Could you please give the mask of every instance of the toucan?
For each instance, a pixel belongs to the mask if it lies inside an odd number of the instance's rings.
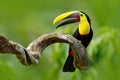
[[[82,45],[86,48],[89,44],[91,40],[93,35],[93,31],[91,27],[91,22],[89,17],[85,12],[79,11],[69,11],[71,12],[67,12],[60,15],[55,18],[53,22],[54,25],[57,24],[57,27],[55,28],[58,28],[64,25],[73,23],[78,22],[78,24],[79,24],[77,28],[73,34],[73,37],[77,38],[76,39],[81,41]],[[73,60],[74,56],[74,53],[72,49],[71,48],[70,46],[69,48],[69,54],[67,58],[63,68],[63,72],[74,72],[76,68],[74,66],[73,62],[74,58]]]

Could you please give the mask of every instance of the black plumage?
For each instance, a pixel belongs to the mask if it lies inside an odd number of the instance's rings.
[[[78,30],[78,27],[77,29],[73,34],[73,36],[77,39],[81,41],[83,46],[86,47],[88,46],[91,40],[93,35],[93,31],[92,31],[90,19],[88,15],[86,13],[82,12],[83,13],[86,15],[87,21],[88,21],[90,25],[90,29],[89,33],[85,35],[81,35]],[[74,58],[73,60],[73,54],[72,56],[70,52],[73,50],[70,48],[69,49],[69,54],[63,68],[64,73],[65,72],[74,72],[75,70],[75,66],[74,68],[73,62]],[[74,53],[74,52],[73,51],[73,53]]]

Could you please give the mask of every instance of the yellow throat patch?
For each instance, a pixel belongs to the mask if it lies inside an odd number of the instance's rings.
[[[86,16],[85,15],[81,16],[81,17],[79,25],[79,33],[83,35],[85,35],[89,33],[90,31],[90,25],[88,21],[87,20]]]

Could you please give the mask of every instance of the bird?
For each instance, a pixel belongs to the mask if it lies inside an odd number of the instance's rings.
[[[53,21],[53,25],[56,25],[57,24],[56,28],[58,28],[65,25],[78,22],[78,26],[74,33],[71,35],[78,40],[80,40],[82,44],[86,49],[92,39],[93,35],[93,31],[91,27],[91,22],[90,18],[85,12],[79,11],[70,11],[62,14],[61,14],[54,19]],[[70,46],[69,45],[69,50],[68,52],[69,54],[67,58],[63,68],[63,72],[74,72],[76,69],[73,63],[74,59],[74,53]]]

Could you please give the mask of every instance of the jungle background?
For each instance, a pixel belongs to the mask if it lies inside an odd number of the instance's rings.
[[[56,30],[52,23],[55,17],[62,13],[75,10],[82,11],[88,14],[91,20],[92,26],[92,28],[94,32],[94,36],[88,48],[87,47],[87,52],[90,59],[90,65],[88,70],[86,71],[79,71],[78,69],[74,72],[71,73],[67,72],[67,73],[62,72],[62,69],[68,54],[68,45],[63,43],[59,44],[59,43],[51,45],[45,49],[42,56],[39,61],[39,64],[35,65],[27,66],[22,65],[18,60],[15,55],[5,54],[7,55],[0,54],[0,80],[120,80],[120,32],[120,0],[97,0],[99,1],[93,0],[41,0],[0,0],[0,34],[8,39],[19,43],[26,47],[30,42],[34,40],[41,35],[46,33],[57,32],[67,33],[72,34],[79,24],[77,23],[65,26]]]

